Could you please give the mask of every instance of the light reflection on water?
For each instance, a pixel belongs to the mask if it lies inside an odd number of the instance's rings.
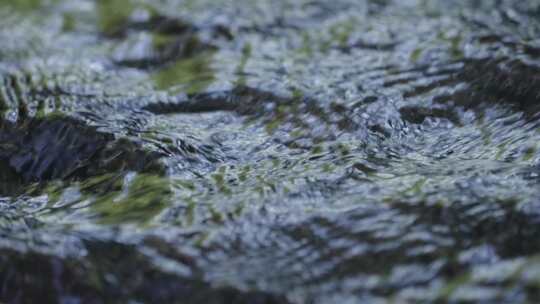
[[[0,55],[0,107],[4,118],[0,130],[0,299],[15,303],[40,300],[58,302],[159,301],[189,303],[324,303],[445,301],[449,302],[538,302],[539,202],[538,103],[540,83],[539,6],[532,1],[467,4],[455,1],[277,1],[75,1],[14,1],[1,4]]]

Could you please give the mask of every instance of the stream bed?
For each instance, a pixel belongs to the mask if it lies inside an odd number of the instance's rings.
[[[540,5],[539,1],[373,0],[0,0],[0,303],[309,303],[539,303],[540,297]]]

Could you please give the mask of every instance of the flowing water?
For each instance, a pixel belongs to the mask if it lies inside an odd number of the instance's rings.
[[[9,303],[403,303],[433,302],[478,303],[538,303],[540,299],[540,9],[539,1],[305,0],[0,0],[0,300]]]

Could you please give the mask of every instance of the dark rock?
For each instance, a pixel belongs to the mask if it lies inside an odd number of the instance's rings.
[[[0,176],[0,183],[7,185],[22,183],[42,182],[57,179],[78,180],[111,172],[137,171],[144,172],[150,171],[162,173],[163,169],[158,161],[160,154],[147,152],[136,144],[125,139],[115,140],[114,135],[98,131],[95,127],[87,126],[82,122],[71,118],[58,116],[40,119],[36,118],[27,121],[15,123],[7,121],[3,121],[0,128],[0,166],[5,169]]]
[[[413,106],[407,106],[399,109],[402,118],[407,121],[414,124],[419,124],[423,123],[426,118],[430,117],[447,119],[456,125],[460,125],[459,117],[453,110],[449,109],[444,109],[432,108]]]
[[[498,59],[468,59],[461,62],[462,67],[451,72],[449,76],[435,82],[421,86],[417,86],[402,95],[406,98],[415,97],[442,87],[451,87],[461,84],[465,86],[450,93],[444,93],[434,97],[434,101],[441,103],[451,102],[455,105],[462,106],[467,109],[480,109],[482,105],[496,104],[507,105],[528,115],[533,115],[540,111],[540,68],[516,59],[500,58]]]
[[[0,249],[0,300],[12,303],[63,303],[69,300],[79,303],[102,303],[140,301],[147,303],[172,303],[243,304],[284,304],[289,303],[285,297],[260,291],[243,291],[230,287],[214,287],[197,277],[185,278],[159,270],[142,254],[133,246],[110,242],[86,241],[88,253],[84,261],[69,257],[63,258],[35,252],[22,253],[8,249]]]

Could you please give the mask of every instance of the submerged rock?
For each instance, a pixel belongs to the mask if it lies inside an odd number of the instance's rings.
[[[89,242],[85,245],[88,251],[84,261],[74,258],[54,258],[38,253],[21,254],[11,250],[0,250],[0,282],[3,286],[0,290],[0,299],[10,299],[12,303],[32,303],[34,298],[49,303],[54,303],[74,300],[91,303],[126,302],[135,301],[177,303],[187,304],[191,303],[224,304],[234,303],[259,304],[284,304],[289,303],[284,297],[262,292],[246,292],[234,288],[214,287],[200,279],[194,278],[183,278],[171,273],[162,272],[151,264],[147,257],[137,251],[136,247],[113,243]],[[27,280],[30,275],[33,280]]]
[[[203,52],[210,52],[215,51],[217,47],[207,40],[201,37],[201,32],[205,32],[215,39],[220,38],[231,39],[230,34],[224,27],[219,26],[203,29],[173,17],[153,13],[149,16],[144,17],[140,20],[133,20],[126,16],[107,26],[104,30],[105,36],[113,41],[117,46],[113,61],[117,66],[144,69],[157,69],[173,64],[179,60],[194,57]]]
[[[457,105],[463,106],[467,108],[476,107],[483,104],[506,104],[531,116],[540,111],[540,67],[516,59],[504,58],[498,59],[490,59],[465,61],[462,69],[453,74],[450,79],[455,83],[464,83],[469,87],[457,91],[451,95],[443,95],[436,98],[437,102],[453,101]]]
[[[59,179],[64,180],[80,180],[113,172],[120,174],[128,171],[164,173],[164,169],[159,162],[160,154],[156,152],[148,152],[138,145],[125,139],[116,140],[113,134],[98,131],[96,127],[87,126],[83,122],[64,116],[52,116],[45,118],[34,118],[17,122],[2,121],[0,129],[0,164],[7,169],[3,174],[1,183],[9,184],[43,182]]]

